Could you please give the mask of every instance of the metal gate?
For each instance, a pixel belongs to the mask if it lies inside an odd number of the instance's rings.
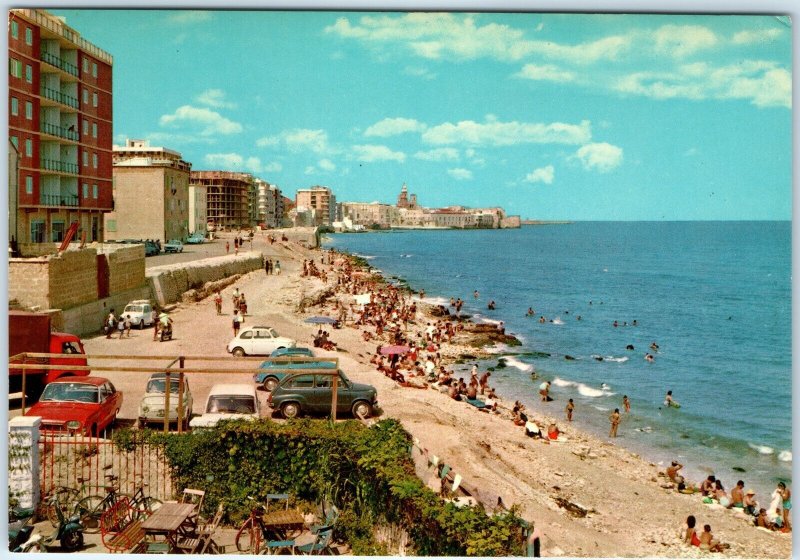
[[[46,496],[56,489],[62,487],[78,489],[82,495],[104,495],[106,486],[114,486],[118,492],[131,495],[143,484],[145,494],[161,500],[174,500],[174,491],[169,467],[161,445],[132,441],[128,449],[122,449],[110,440],[97,437],[65,435],[42,432],[39,442],[40,482],[40,496]]]

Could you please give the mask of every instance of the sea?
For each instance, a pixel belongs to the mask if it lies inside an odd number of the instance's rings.
[[[666,468],[673,459],[682,463],[689,480],[699,481],[713,473],[729,490],[741,479],[765,504],[779,479],[791,484],[792,454],[791,221],[736,222],[583,222],[524,226],[514,230],[399,230],[328,235],[322,245],[362,256],[390,281],[424,291],[426,301],[449,306],[450,298],[464,299],[462,313],[479,322],[503,322],[507,333],[514,334],[523,345],[494,347],[492,359],[479,361],[481,371],[492,368],[491,384],[505,401],[522,400],[531,410],[555,417],[566,425],[564,407],[571,397],[575,402],[574,426],[608,439],[609,413],[619,407],[624,417],[615,442]],[[554,401],[543,404],[538,397],[539,384],[549,379]],[[665,407],[665,395],[669,390],[681,408]],[[624,415],[623,394],[630,398],[631,412]],[[466,373],[472,364],[455,365],[456,370]]]

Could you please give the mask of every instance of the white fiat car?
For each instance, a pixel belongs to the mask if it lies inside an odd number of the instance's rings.
[[[123,318],[130,314],[132,327],[143,328],[146,326],[150,326],[153,324],[152,311],[152,306],[150,300],[133,300],[127,304],[121,315]]]
[[[260,418],[260,407],[254,384],[214,384],[208,396],[203,414],[190,420],[191,429],[214,427],[222,420],[242,418],[255,419]]]
[[[242,329],[235,338],[230,341],[227,346],[227,351],[235,356],[239,357],[247,355],[269,355],[274,351],[280,348],[292,348],[296,346],[296,341],[286,337],[280,337],[273,328],[264,326],[255,326]]]

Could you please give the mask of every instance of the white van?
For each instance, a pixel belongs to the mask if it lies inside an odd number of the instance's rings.
[[[216,426],[221,420],[243,418],[256,419],[260,417],[260,407],[255,387],[250,384],[214,384],[208,396],[203,415],[191,419],[190,428],[207,428]]]

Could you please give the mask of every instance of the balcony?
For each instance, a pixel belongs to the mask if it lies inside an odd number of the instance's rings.
[[[75,97],[70,96],[59,91],[45,87],[43,84],[40,88],[40,95],[46,98],[57,102],[75,109],[79,109],[79,100]]]
[[[46,51],[42,51],[40,56],[42,61],[54,66],[75,77],[79,77],[79,68],[75,65],[68,62]]]
[[[44,206],[67,207],[79,207],[79,199],[77,195],[65,194],[46,194],[42,193],[40,196],[40,205]]]
[[[69,128],[45,122],[40,123],[40,131],[43,133],[75,141],[79,141],[79,136],[77,131],[72,129],[74,125]]]
[[[79,174],[79,168],[77,164],[44,158],[40,158],[40,168],[44,170],[75,174]]]

